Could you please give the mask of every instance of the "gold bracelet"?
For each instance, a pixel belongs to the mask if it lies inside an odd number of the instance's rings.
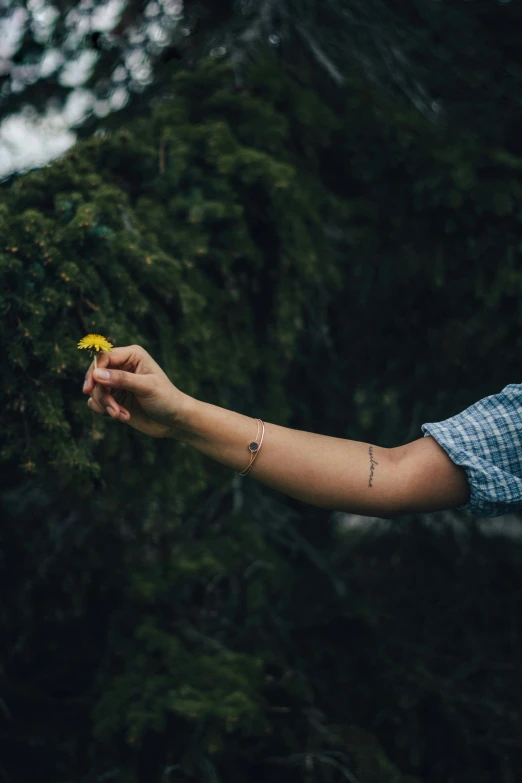
[[[250,461],[247,467],[243,471],[239,472],[239,475],[247,475],[251,469],[254,461],[258,454],[261,448],[264,438],[265,426],[263,421],[259,419],[255,419],[258,423],[257,428],[256,437],[255,441],[251,442],[248,447],[249,451],[251,452],[250,457]],[[262,432],[261,439],[258,443],[259,427],[260,423],[262,426]]]

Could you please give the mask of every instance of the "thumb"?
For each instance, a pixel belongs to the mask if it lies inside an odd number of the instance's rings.
[[[126,390],[140,396],[145,396],[152,391],[153,381],[152,375],[141,375],[117,369],[107,369],[103,368],[94,370],[93,375],[94,379],[103,386]]]

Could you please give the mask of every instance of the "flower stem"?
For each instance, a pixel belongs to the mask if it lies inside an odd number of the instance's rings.
[[[97,353],[94,353],[94,368],[97,369]]]

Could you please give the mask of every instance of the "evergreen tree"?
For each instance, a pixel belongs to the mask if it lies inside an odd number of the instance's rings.
[[[196,71],[175,73],[169,97],[124,129],[105,129],[48,167],[20,178],[0,189],[0,295],[3,385],[0,394],[0,571],[3,577],[0,616],[0,771],[7,780],[26,783],[35,768],[49,781],[256,781],[333,783],[352,778],[371,783],[517,780],[522,773],[519,648],[520,543],[486,539],[469,518],[460,536],[446,526],[446,514],[395,522],[384,534],[364,536],[338,526],[335,515],[288,500],[236,477],[172,442],[154,441],[90,413],[80,392],[86,361],[75,343],[86,331],[100,332],[117,344],[144,344],[184,392],[292,427],[392,445],[420,436],[420,422],[442,418],[513,380],[519,352],[519,159],[501,147],[483,146],[471,135],[460,139],[370,92],[362,79],[349,81],[350,103],[333,113],[310,89],[300,88],[273,63],[261,63],[248,74],[248,89],[234,90],[231,69],[206,61]]]
[[[85,332],[103,333],[113,344],[139,343],[149,349],[182,390],[221,405],[229,405],[285,423],[291,408],[283,390],[306,302],[314,297],[319,285],[334,287],[338,281],[321,224],[338,206],[317,178],[321,148],[327,145],[336,121],[312,93],[301,91],[264,66],[253,77],[256,91],[231,92],[229,70],[210,61],[194,72],[175,75],[172,97],[127,129],[90,138],[47,168],[18,179],[2,190],[0,276],[3,358],[1,474],[5,575],[12,588],[1,623],[5,647],[6,711],[32,713],[35,726],[25,742],[16,722],[5,738],[6,749],[19,742],[27,760],[43,741],[54,749],[45,774],[55,779],[104,773],[121,760],[120,774],[143,780],[140,766],[154,764],[183,769],[187,779],[211,778],[216,753],[239,781],[243,767],[234,747],[274,733],[270,712],[282,697],[307,703],[308,686],[298,678],[280,686],[267,685],[286,667],[285,654],[273,651],[279,619],[268,614],[291,575],[281,555],[289,544],[272,551],[267,537],[237,505],[243,498],[227,471],[205,466],[199,456],[169,442],[153,441],[125,428],[112,428],[89,411],[80,388],[87,364],[75,344]],[[46,740],[46,705],[57,701],[64,709],[53,715],[52,740]],[[35,647],[47,664],[27,674]],[[16,751],[9,775],[25,763]],[[295,120],[289,123],[282,110],[292,104]],[[27,564],[24,573],[8,567],[9,562]],[[305,148],[298,146],[308,137],[321,141]],[[167,738],[173,730],[178,741],[170,747]],[[16,638],[26,640],[17,652]]]
[[[4,116],[28,106],[39,112],[50,105],[61,107],[77,84],[75,74],[83,70],[88,76],[81,84],[92,92],[93,102],[82,121],[82,135],[90,135],[109,112],[119,110],[119,123],[142,111],[153,98],[164,93],[174,63],[185,69],[194,65],[203,56],[230,57],[234,64],[236,84],[243,84],[248,67],[259,51],[271,50],[296,77],[310,79],[329,101],[347,100],[346,80],[355,69],[369,82],[435,122],[461,122],[480,136],[497,140],[520,154],[519,142],[521,65],[520,54],[521,9],[517,3],[480,1],[449,4],[420,0],[409,4],[379,0],[277,0],[169,0],[144,2],[128,1],[112,13],[101,0],[63,0],[58,4],[21,2],[8,3],[3,18],[7,46],[0,72],[0,111]]]

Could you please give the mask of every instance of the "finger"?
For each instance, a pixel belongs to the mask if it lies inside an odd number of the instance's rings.
[[[105,406],[104,404],[97,401],[91,396],[88,400],[88,407],[95,412],[101,415],[112,417],[110,418],[118,419],[123,422],[128,422],[130,419],[130,413],[125,409],[120,406],[120,411],[116,413],[115,409],[110,406]]]
[[[97,366],[102,369],[109,366],[114,367],[118,367],[124,364],[136,365],[146,352],[138,345],[132,345],[114,348],[109,352],[102,351],[97,354]],[[91,362],[84,379],[83,392],[86,394],[91,394],[96,382],[93,376],[94,366],[94,362]]]
[[[99,404],[106,409],[107,413],[114,418],[118,417],[120,413],[120,406],[116,402],[113,397],[110,393],[110,388],[98,387],[99,391],[96,396],[96,399]]]
[[[125,407],[118,403],[112,395],[103,391],[104,387],[97,387],[101,389],[97,397],[99,402],[107,411],[111,415],[115,418],[119,418],[126,421],[130,419],[130,413]],[[112,391],[109,387],[108,392]]]
[[[154,376],[151,374],[142,375],[117,369],[103,369],[94,370],[94,378],[97,384],[106,387],[110,387],[118,389],[123,389],[139,396],[145,396],[153,391],[154,383]]]
[[[87,394],[91,394],[94,387],[95,383],[93,376],[94,363],[91,363],[86,373],[84,382],[83,387],[83,393]]]
[[[89,408],[94,412],[100,415],[107,416],[108,414],[103,406],[98,403],[90,396],[87,402]]]
[[[93,372],[95,368],[94,359],[90,365],[87,371],[84,382],[82,391],[86,394],[91,394],[95,386],[96,382],[93,376]],[[96,358],[97,366],[102,367],[107,366],[109,360],[106,358],[107,354],[106,352],[101,352],[99,355],[97,352]]]
[[[91,396],[95,403],[102,409],[115,418],[119,417],[124,421],[128,421],[130,418],[130,412],[122,405],[115,400],[111,393],[111,387],[104,387],[99,384],[95,384]]]
[[[94,397],[96,401],[104,407],[109,406],[113,407],[118,413],[120,407],[111,394],[111,389],[98,386],[97,387],[96,380],[93,376],[94,367],[94,363],[92,363],[88,370],[83,387],[83,393],[88,394]]]

